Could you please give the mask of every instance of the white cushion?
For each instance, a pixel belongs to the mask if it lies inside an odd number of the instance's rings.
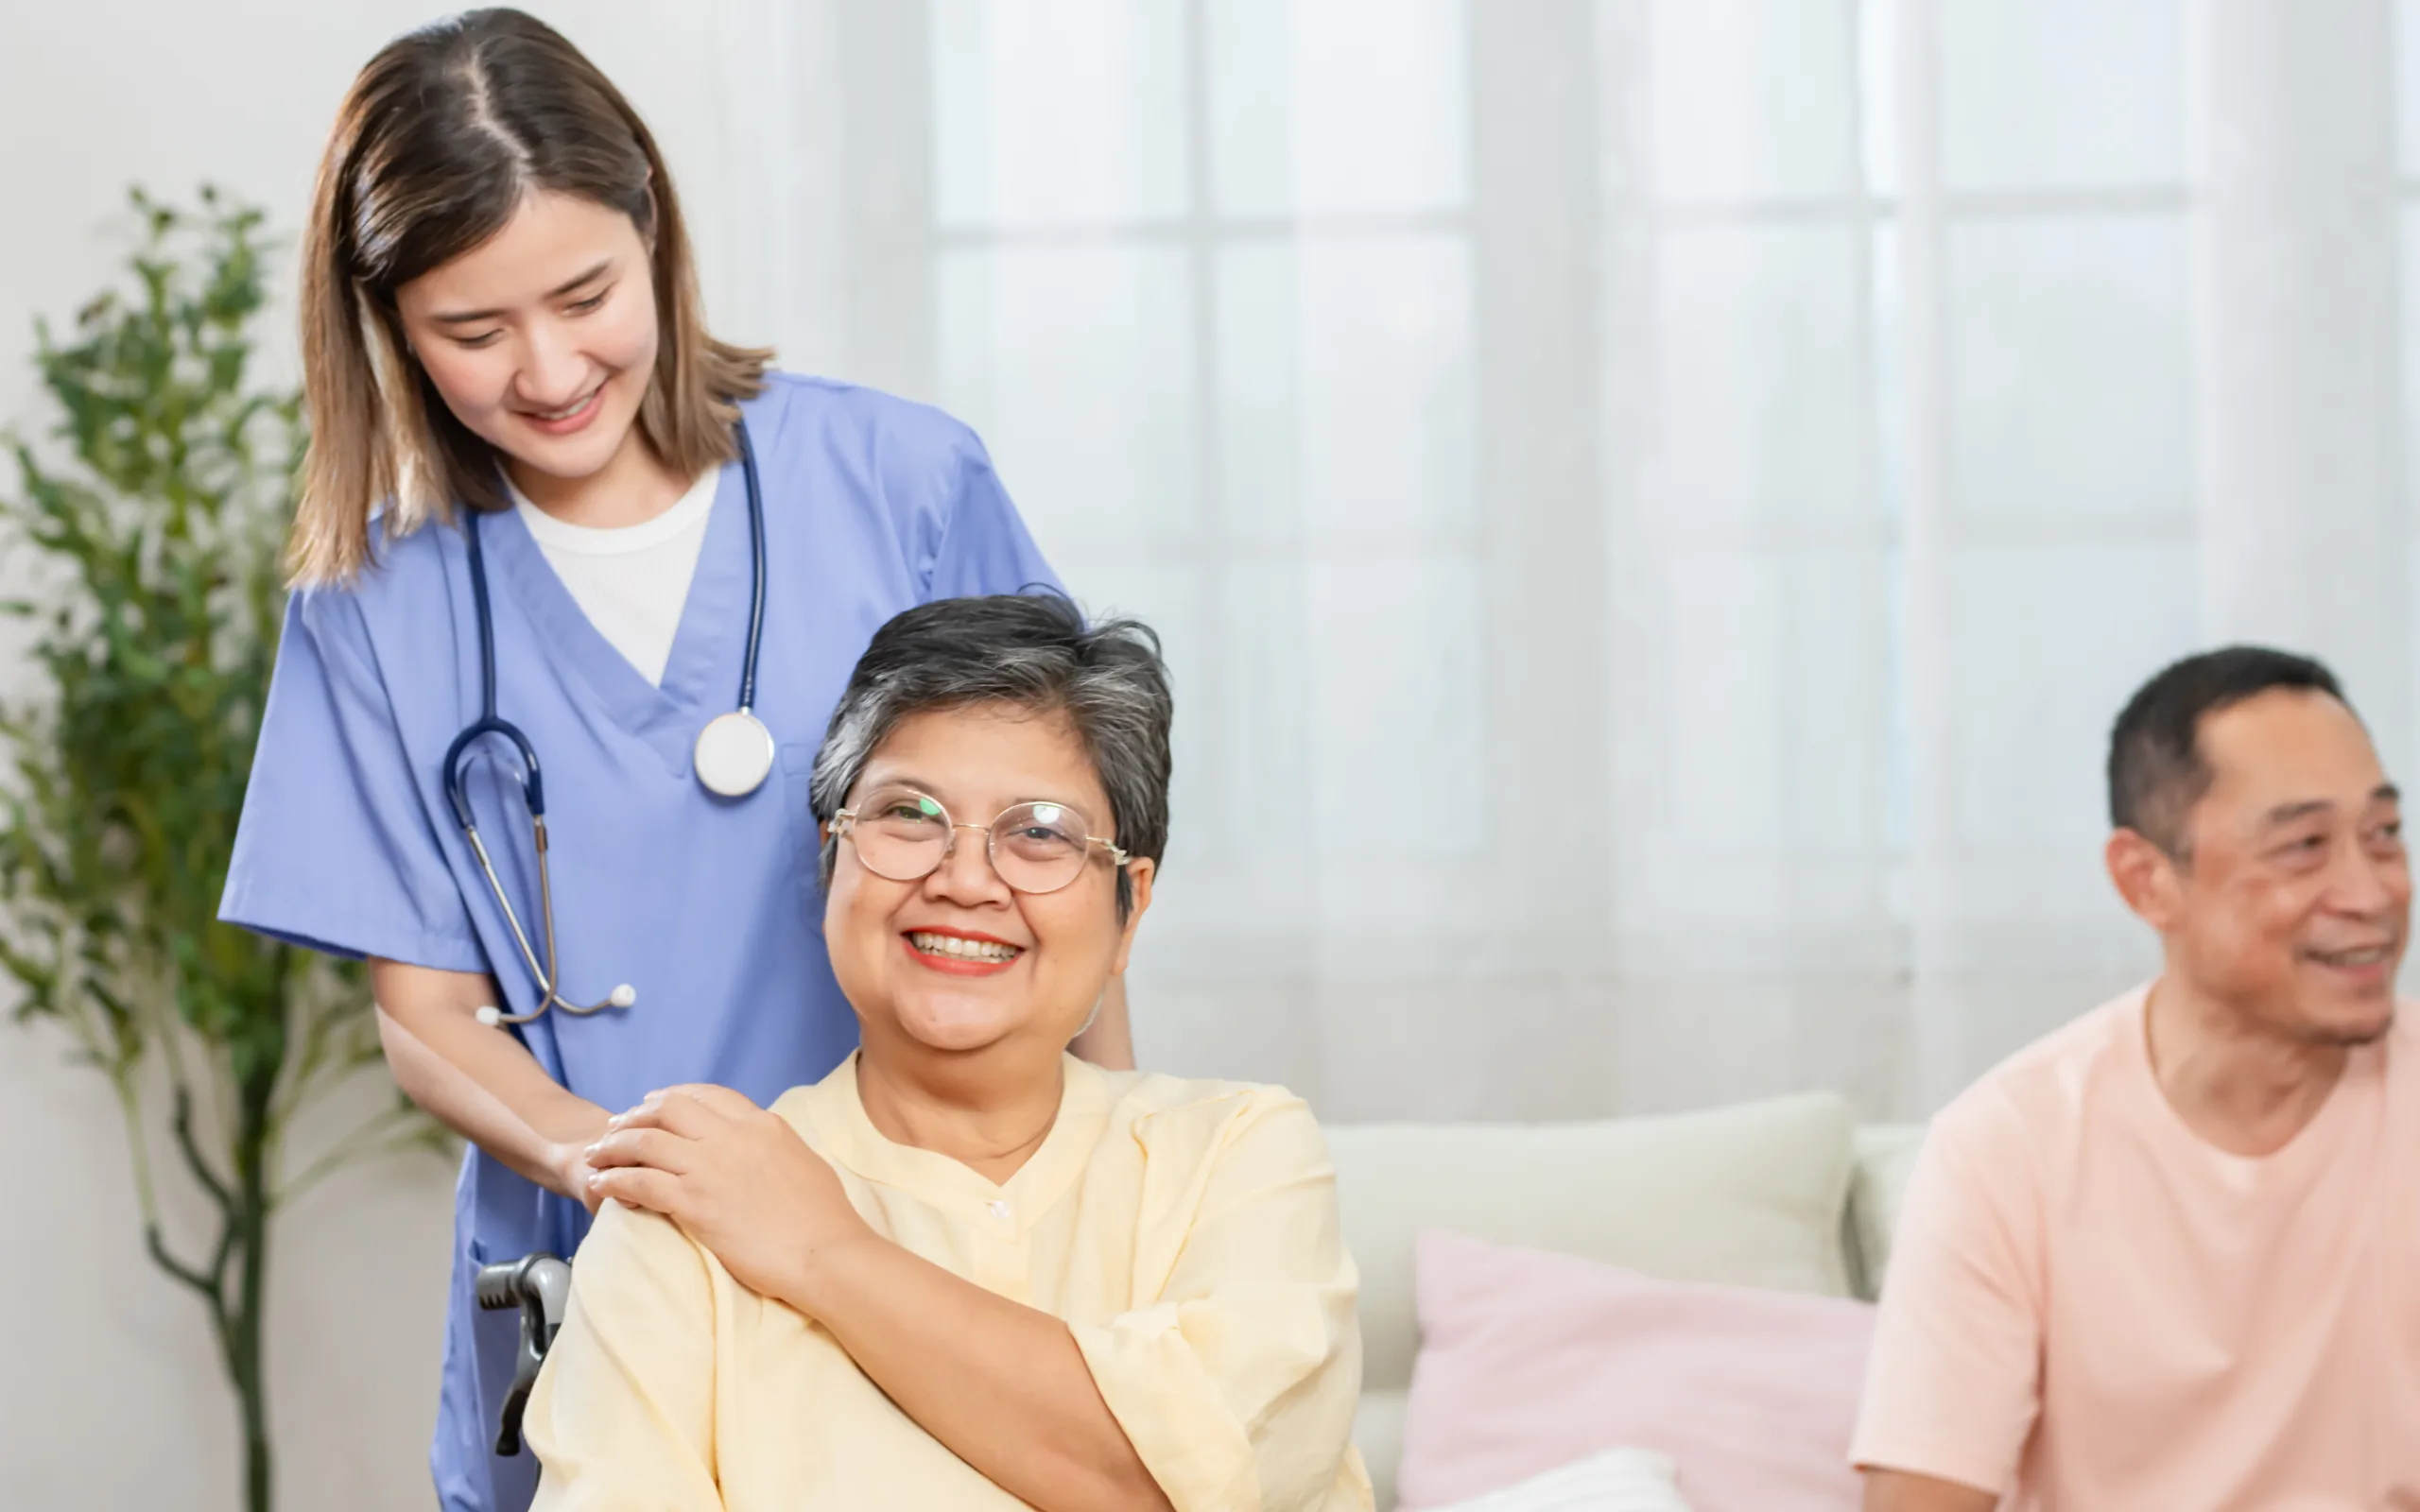
[[[1907,1184],[1924,1138],[1923,1125],[1877,1125],[1859,1127],[1854,1137],[1855,1166],[1849,1203],[1851,1223],[1849,1234],[1857,1265],[1857,1294],[1869,1301],[1877,1297],[1887,1270],[1892,1240],[1896,1227]]]
[[[1668,1279],[1714,1281],[1836,1296],[1851,1295],[1853,1280],[1842,1242],[1851,1169],[1852,1111],[1837,1094],[1815,1092],[1682,1115],[1549,1125],[1334,1125],[1325,1130],[1338,1170],[1343,1232],[1361,1273],[1359,1314],[1364,1345],[1364,1399],[1355,1433],[1385,1508],[1392,1504],[1403,1410],[1418,1343],[1412,1279],[1413,1236],[1423,1227],[1601,1260]]]
[[[1454,1503],[1439,1512],[1691,1512],[1677,1489],[1673,1462],[1667,1456],[1641,1449],[1616,1447],[1545,1472],[1511,1486]]]

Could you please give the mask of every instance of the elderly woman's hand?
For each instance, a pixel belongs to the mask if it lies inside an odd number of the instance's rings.
[[[740,1282],[762,1295],[800,1305],[813,1263],[835,1247],[877,1237],[851,1204],[837,1176],[786,1121],[728,1088],[692,1084],[653,1093],[638,1107],[612,1120],[608,1133],[587,1151],[596,1194],[671,1217],[692,1239],[708,1248]]]

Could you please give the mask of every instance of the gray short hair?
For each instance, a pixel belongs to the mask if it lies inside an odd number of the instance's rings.
[[[841,695],[814,764],[808,788],[812,814],[821,825],[830,825],[875,751],[902,721],[920,713],[996,703],[1065,719],[1089,757],[1111,805],[1111,838],[1131,856],[1161,858],[1167,840],[1172,694],[1158,638],[1148,626],[1125,617],[1090,625],[1074,603],[1054,592],[938,600],[895,615],[875,633]],[[1132,909],[1132,876],[1120,869],[1116,896],[1120,919]],[[824,839],[819,874],[827,886],[837,856],[837,840]]]

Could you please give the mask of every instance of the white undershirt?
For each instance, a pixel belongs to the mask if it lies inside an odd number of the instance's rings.
[[[516,510],[545,558],[594,627],[648,682],[660,685],[700,553],[720,472],[709,468],[669,509],[652,519],[624,527],[597,528],[568,524],[547,514],[508,483]]]

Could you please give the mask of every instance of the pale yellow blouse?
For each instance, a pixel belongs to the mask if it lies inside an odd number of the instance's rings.
[[[1061,1113],[1041,1148],[1001,1186],[948,1157],[890,1142],[870,1124],[857,1095],[855,1057],[819,1085],[788,1092],[774,1107],[834,1166],[857,1211],[891,1241],[978,1285],[1066,1320],[1109,1407],[1178,1512],[1338,1512],[1373,1506],[1371,1485],[1349,1437],[1361,1378],[1356,1270],[1340,1236],[1333,1167],[1310,1110],[1283,1089],[1104,1071],[1068,1057]],[[889,1400],[821,1326],[750,1291],[667,1220],[610,1205],[577,1256],[569,1314],[528,1404],[524,1429],[544,1469],[534,1512],[788,1512],[1001,1508],[1024,1505],[950,1452]]]

